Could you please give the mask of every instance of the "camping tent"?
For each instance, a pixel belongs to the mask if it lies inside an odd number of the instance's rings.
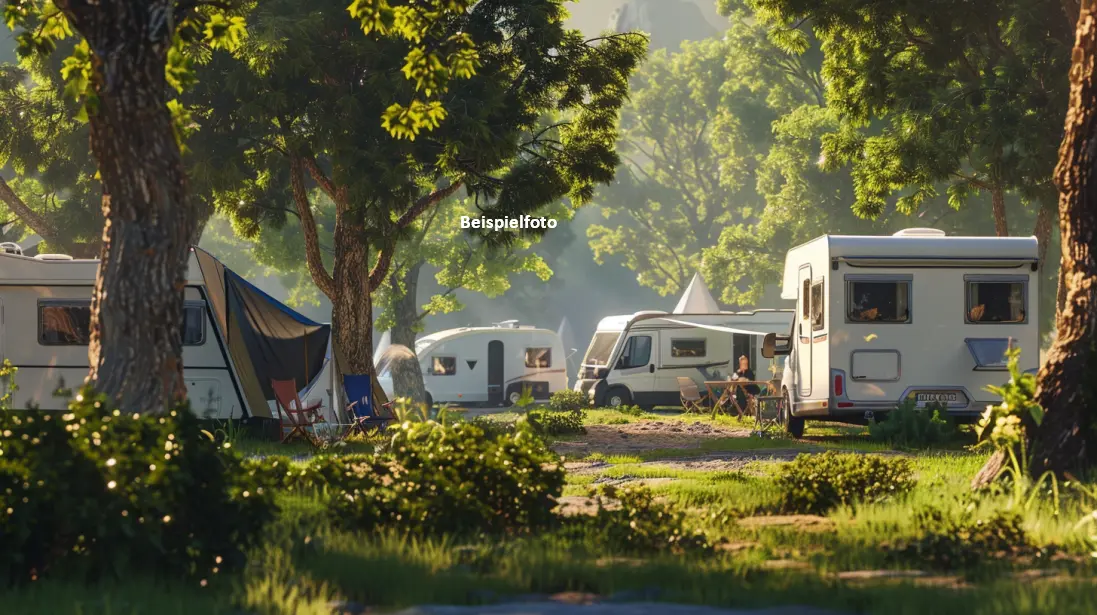
[[[700,273],[695,274],[673,311],[676,314],[712,314],[721,312],[720,307],[712,296]]]
[[[194,251],[203,277],[209,303],[222,337],[225,341],[242,392],[249,416],[271,418],[270,402],[275,399],[271,384],[271,380],[295,380],[298,392],[314,385],[325,366],[331,337],[330,325],[315,322],[296,312],[245,280],[207,252],[196,247]]]

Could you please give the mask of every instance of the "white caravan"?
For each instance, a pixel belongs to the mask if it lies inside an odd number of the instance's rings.
[[[272,395],[269,384],[270,378],[295,379],[303,390],[317,382],[329,348],[330,326],[311,322],[243,280],[204,251],[195,248],[191,255],[186,279],[183,336],[184,379],[193,411],[201,417],[220,419],[256,417],[271,418]],[[90,303],[99,260],[75,260],[70,256],[43,254],[27,258],[16,244],[4,244],[0,253],[0,358],[9,360],[17,369],[11,408],[22,409],[31,404],[48,411],[65,409],[69,399],[53,395],[62,383],[68,389],[79,389],[89,372],[88,345],[90,322]]]
[[[759,339],[767,333],[788,332],[793,319],[792,310],[757,310],[752,312],[689,314],[672,314],[650,311],[604,318],[598,325],[581,365],[575,389],[586,392],[596,405],[614,407],[635,404],[645,408],[680,405],[680,389],[677,378],[681,376],[693,378],[702,389],[705,380],[722,380],[736,370],[738,357],[747,356],[757,378],[768,380],[774,376],[767,367],[758,364]]]
[[[414,350],[422,371],[429,404],[438,403],[504,405],[514,404],[521,398],[524,388],[528,386],[535,401],[545,401],[554,392],[567,389],[566,355],[558,332],[527,326],[519,326],[518,321],[507,321],[490,327],[466,327],[441,331],[422,337],[416,341]],[[386,370],[378,375],[381,387],[389,397],[393,396],[392,374]]]
[[[765,356],[788,355],[781,385],[787,402],[781,419],[790,433],[802,434],[805,418],[862,422],[886,413],[909,398],[922,407],[933,402],[946,406],[948,414],[960,420],[974,420],[988,404],[1000,401],[985,388],[1008,380],[1004,355],[1010,344],[1021,347],[1021,369],[1036,370],[1039,358],[1038,311],[1038,248],[1036,238],[986,237],[949,237],[936,229],[908,229],[891,236],[823,236],[788,251],[783,280],[782,299],[796,301],[795,324],[786,335],[767,337],[762,351]]]

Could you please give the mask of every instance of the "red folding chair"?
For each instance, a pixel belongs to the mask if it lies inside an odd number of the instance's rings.
[[[322,421],[323,417],[321,412],[322,402],[318,401],[311,401],[306,407],[299,398],[294,380],[272,380],[272,386],[278,407],[281,431],[283,435],[282,442],[287,442],[297,435],[304,437],[312,446],[317,446],[317,442],[314,425]]]

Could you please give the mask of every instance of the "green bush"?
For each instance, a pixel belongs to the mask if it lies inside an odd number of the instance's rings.
[[[583,424],[586,417],[586,410],[577,410],[561,412],[546,410],[534,410],[527,413],[527,420],[535,433],[554,436],[580,434],[587,433]]]
[[[924,565],[943,570],[969,569],[988,561],[998,561],[1012,556],[1041,555],[1040,551],[1032,546],[1023,527],[1023,519],[1018,513],[1007,511],[996,511],[988,518],[975,518],[969,511],[959,518],[952,518],[936,508],[925,508],[915,512],[915,524],[919,533],[916,538],[904,541],[893,547],[884,544],[890,559]]]
[[[778,470],[776,482],[781,491],[783,507],[790,512],[813,514],[821,514],[839,505],[862,501],[872,502],[908,491],[914,485],[912,464],[906,459],[830,451],[820,454],[801,454],[793,461],[783,465]]]
[[[485,433],[485,437],[493,439],[497,438],[503,435],[513,435],[516,431],[516,427],[513,422],[494,420],[483,416],[479,416],[467,422],[479,428]]]
[[[635,405],[624,405],[615,409],[619,412],[629,416],[640,417],[648,414],[644,409],[639,406]]]
[[[906,400],[895,410],[889,413],[884,421],[870,423],[869,428],[870,437],[874,440],[888,443],[895,446],[907,448],[925,448],[945,444],[956,436],[956,427],[948,416],[942,416],[942,407],[936,404],[919,409],[913,400]]]
[[[327,499],[326,507],[334,523],[348,529],[390,528],[427,535],[512,534],[537,531],[554,525],[555,500],[563,490],[564,472],[558,458],[522,423],[511,432],[489,437],[478,425],[463,422],[447,425],[429,421],[407,423],[389,428],[391,442],[385,454],[316,457],[302,466],[285,471],[287,459],[269,458],[247,462],[247,471],[289,489],[314,491]]]
[[[635,554],[652,554],[662,552],[711,552],[714,548],[702,530],[689,528],[686,514],[671,505],[656,501],[651,491],[645,488],[632,488],[618,489],[612,486],[604,485],[590,495],[596,498],[598,509],[594,515],[578,515],[567,519],[566,533],[611,552]]]
[[[274,509],[269,479],[245,471],[237,455],[211,441],[200,429],[199,420],[184,406],[163,415],[122,415],[92,390],[85,388],[65,412],[19,411],[0,412],[0,540],[0,582],[25,582],[47,577],[92,581],[107,577],[122,578],[135,572],[175,577],[182,575],[205,579],[245,563],[244,552],[257,538]]]
[[[560,412],[577,411],[585,409],[590,407],[588,395],[580,391],[570,390],[563,390],[553,393],[550,397],[548,403],[548,407],[552,410]]]

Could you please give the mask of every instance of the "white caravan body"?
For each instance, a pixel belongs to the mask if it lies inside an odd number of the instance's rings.
[[[644,407],[680,405],[680,389],[677,378],[683,376],[693,378],[701,389],[705,380],[721,380],[736,370],[738,357],[747,356],[757,378],[768,380],[779,374],[770,373],[769,366],[758,363],[762,337],[767,333],[788,333],[793,319],[792,310],[761,310],[746,312],[725,312],[697,314],[646,311],[633,314],[607,317],[599,323],[581,364],[575,389],[589,393],[594,404],[612,406],[634,404]]]
[[[554,331],[527,326],[519,326],[515,320],[488,327],[466,327],[441,331],[419,338],[414,349],[423,374],[425,388],[431,403],[444,403],[480,405],[510,405],[520,400],[524,388],[528,386],[535,401],[546,401],[553,392],[567,389],[566,357],[560,335]],[[379,382],[389,398],[394,395],[391,372],[379,374]]]
[[[782,381],[795,418],[867,419],[893,409],[909,398],[921,406],[932,403],[946,404],[949,415],[969,420],[978,416],[987,404],[1001,401],[985,388],[1009,380],[1004,354],[1010,344],[1021,347],[1021,370],[1036,370],[1039,359],[1038,308],[1038,246],[1035,237],[950,237],[935,229],[909,229],[890,236],[823,236],[789,250],[783,276],[782,299],[796,301],[795,322],[784,350],[788,355]]]
[[[70,398],[54,394],[62,387],[74,392],[82,386],[89,372],[88,339],[90,324],[90,306],[99,260],[76,259],[63,255],[24,256],[5,246],[5,252],[0,252],[0,358],[10,361],[17,369],[14,379],[16,387],[10,403],[13,409],[23,409],[32,404],[43,410],[64,410]],[[200,417],[211,419],[271,418],[273,403],[265,400],[260,387],[252,385],[262,369],[249,362],[247,374],[242,375],[234,361],[234,351],[220,327],[211,305],[211,298],[196,255],[192,249],[186,278],[183,337],[184,380],[193,412]],[[313,376],[323,366],[315,365],[308,372]]]

